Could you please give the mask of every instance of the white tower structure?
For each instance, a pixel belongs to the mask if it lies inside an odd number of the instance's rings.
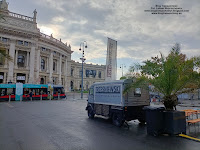
[[[107,47],[107,51],[106,66],[106,76],[105,80],[108,81],[116,80],[117,70],[117,41],[116,41],[112,39],[108,38]]]

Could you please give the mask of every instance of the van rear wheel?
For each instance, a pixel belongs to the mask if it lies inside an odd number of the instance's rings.
[[[124,121],[121,114],[117,113],[114,113],[112,117],[112,121],[115,126],[120,127],[123,125]]]
[[[88,117],[91,119],[93,119],[95,114],[94,113],[93,109],[90,107],[88,109]]]
[[[138,119],[141,124],[145,124],[146,122],[146,120],[144,119],[140,118]]]

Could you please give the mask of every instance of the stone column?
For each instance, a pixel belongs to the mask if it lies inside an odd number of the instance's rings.
[[[66,75],[67,73],[67,77],[69,77],[66,82],[67,82],[67,89],[64,89],[67,91],[71,91],[71,79],[72,81],[73,77],[71,77],[71,60],[69,56],[67,59],[67,69],[66,67],[67,71]],[[75,87],[75,86],[74,85],[74,87]]]
[[[30,70],[29,79],[29,83],[34,83],[34,73],[35,59],[35,52],[36,44],[33,43],[31,48],[30,57]]]
[[[65,90],[66,91],[68,92],[69,90],[69,86],[70,88],[69,83],[68,81],[67,83],[67,68],[68,68],[67,64],[68,66],[67,61],[67,57],[66,59],[64,69],[64,80],[65,86],[64,84]]]
[[[49,74],[50,72],[49,77],[49,83],[52,83],[53,80],[52,80],[53,66],[53,53],[51,51],[49,61]]]
[[[11,81],[12,83],[13,81],[13,77],[14,63],[13,61],[9,61],[9,65],[8,74],[7,82]],[[15,48],[15,40],[11,40],[10,43],[9,54],[14,60]]]
[[[28,69],[29,65],[29,52],[27,52],[27,60],[26,65],[26,69]]]
[[[36,62],[37,62],[36,65],[36,81],[38,85],[40,80],[39,78],[41,77],[39,77],[40,67],[41,69],[40,64],[41,66],[40,61],[40,49],[38,49],[37,52],[36,57],[37,55]]]
[[[8,60],[6,58],[5,61],[4,68],[7,68],[8,66]],[[8,51],[6,49],[6,54],[8,54]]]
[[[49,58],[47,58],[46,65],[46,71],[49,72]]]
[[[15,61],[15,68],[18,68],[17,64],[18,58],[18,50],[16,50]]]
[[[100,71],[96,70],[96,74],[95,79],[98,79],[98,72]]]
[[[14,73],[14,81],[12,82],[17,83],[17,73]]]
[[[42,58],[43,57],[39,56],[39,66],[40,70],[39,68],[40,72],[42,71],[41,66],[41,62]]]
[[[6,72],[4,72],[3,81],[3,83],[6,83]]]
[[[28,83],[28,74],[26,74],[25,77],[25,83]]]
[[[61,85],[62,83],[61,77],[62,71],[61,72],[62,66],[61,68],[62,64],[62,55],[60,55],[59,63],[59,67],[58,70],[59,68],[59,73],[58,84]]]
[[[60,60],[59,62],[57,58],[56,60],[56,66],[57,64],[56,69],[56,73],[59,74],[59,64]]]

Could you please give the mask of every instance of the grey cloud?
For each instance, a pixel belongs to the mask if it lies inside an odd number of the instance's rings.
[[[200,46],[199,42],[200,38],[200,20],[199,22],[200,14],[200,5],[199,0],[153,0],[128,0],[124,1],[120,0],[108,0],[104,1],[94,0],[59,0],[55,1],[51,0],[37,0],[33,1],[29,0],[17,0],[19,1],[9,0],[11,6],[14,2],[15,7],[12,6],[13,11],[17,10],[18,13],[32,14],[32,11],[36,8],[38,11],[38,24],[48,25],[50,24],[59,25],[62,27],[58,34],[61,38],[68,40],[75,51],[75,56],[80,55],[77,51],[81,41],[87,40],[89,47],[86,54],[89,58],[87,60],[93,61],[99,57],[105,57],[107,37],[110,37],[118,41],[118,52],[122,55],[118,58],[127,56],[127,58],[134,61],[138,60],[139,61],[150,58],[151,56],[158,55],[160,50],[163,54],[167,54],[173,44],[178,42],[182,45],[182,49],[186,54],[190,54],[190,49],[195,55],[199,54],[198,50]],[[182,15],[154,15],[144,12],[145,9],[149,9],[158,4],[175,4],[185,9],[189,9],[190,12]],[[54,22],[53,18],[62,16],[65,20],[62,22]],[[26,7],[21,10],[21,3],[24,3]],[[126,59],[121,59],[120,61],[125,63]],[[96,55],[100,53],[104,53],[101,55]],[[99,60],[103,61],[103,59]]]

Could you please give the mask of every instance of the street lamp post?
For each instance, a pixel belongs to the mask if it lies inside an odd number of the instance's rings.
[[[81,90],[81,99],[83,99],[83,64],[86,59],[84,57],[84,48],[87,48],[87,42],[85,41],[81,43],[80,44],[80,49],[79,49],[81,52],[81,45],[82,47],[82,58],[80,58],[82,62],[82,73],[81,78],[82,76]]]
[[[126,67],[125,64],[121,64],[120,67],[122,70],[122,78],[123,76],[123,68]]]

